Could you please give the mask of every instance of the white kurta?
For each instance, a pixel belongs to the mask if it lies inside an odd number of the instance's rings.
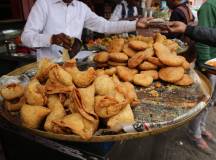
[[[124,21],[114,22],[108,21],[102,17],[97,16],[94,12],[92,12],[88,6],[83,3],[79,1],[75,0],[68,6],[61,0],[37,0],[34,5],[31,11],[29,16],[25,27],[21,37],[23,44],[29,47],[33,48],[37,48],[37,59],[47,57],[54,60],[54,61],[58,62],[62,61],[62,57],[58,50],[62,50],[62,47],[50,44],[51,36],[54,34],[64,33],[72,37],[81,38],[82,31],[84,27],[96,32],[109,34],[136,31],[136,21]]]

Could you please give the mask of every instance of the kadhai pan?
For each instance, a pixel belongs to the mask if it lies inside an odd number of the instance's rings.
[[[69,141],[86,142],[102,142],[115,141],[126,140],[131,139],[144,137],[148,136],[162,133],[178,127],[182,125],[183,125],[191,120],[198,114],[201,112],[201,108],[200,110],[195,110],[197,111],[190,114],[190,115],[184,118],[173,124],[171,124],[157,128],[155,128],[141,132],[127,133],[121,133],[113,135],[102,135],[98,136],[94,135],[90,140],[83,140],[80,136],[74,135],[68,135],[56,134],[43,131],[42,130],[32,129],[25,128],[20,125],[20,121],[18,117],[13,115],[4,109],[4,108],[1,104],[0,111],[0,115],[8,121],[14,125],[27,131],[33,134],[35,134],[44,137],[57,140]],[[19,68],[9,73],[8,75],[19,75],[29,70],[29,69],[36,68],[36,63],[34,63]],[[204,75],[199,72],[198,73],[198,74],[201,80],[201,82],[203,86],[207,91],[211,96],[211,85],[209,81]],[[205,99],[206,104],[208,103],[209,99]]]

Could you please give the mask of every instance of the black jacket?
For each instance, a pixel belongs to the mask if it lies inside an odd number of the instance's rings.
[[[186,35],[195,41],[203,43],[211,46],[215,46],[216,48],[216,29],[212,28],[203,27],[199,26],[187,26],[187,28],[185,32],[185,36]]]

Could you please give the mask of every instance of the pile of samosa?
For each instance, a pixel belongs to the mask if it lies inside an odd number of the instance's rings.
[[[190,68],[190,65],[184,57],[177,54],[177,51],[179,47],[175,41],[168,39],[165,36],[158,33],[155,38],[139,36],[131,37],[125,39],[121,38],[117,38],[113,39],[110,43],[107,51],[98,53],[94,58],[94,60],[101,69],[98,69],[97,72],[100,75],[107,74],[109,75],[116,74],[121,81],[127,82],[131,82],[136,85],[147,87],[151,85],[154,80],[160,80],[182,86],[187,86],[193,84],[192,78],[187,74]]]
[[[104,127],[116,132],[119,132],[124,125],[133,124],[134,122],[134,116],[131,107],[139,103],[134,87],[130,82],[121,82],[115,74],[111,76],[105,75],[98,75],[95,69],[90,67],[85,71],[81,71],[77,68],[76,61],[72,59],[66,62],[61,66],[46,59],[44,59],[39,62],[37,74],[30,81],[27,86],[23,86],[20,84],[12,84],[1,87],[1,94],[4,99],[4,105],[7,110],[13,112],[18,111],[21,119],[22,125],[28,128],[46,130],[44,131],[60,134],[75,134],[79,135],[84,139],[90,139],[99,128],[99,121]]]

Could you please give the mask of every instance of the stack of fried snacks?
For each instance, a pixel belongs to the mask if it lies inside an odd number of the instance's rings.
[[[116,38],[111,41],[108,47],[107,52],[101,52],[97,54],[94,58],[94,60],[98,65],[97,75],[109,75],[116,74],[121,81],[125,82],[129,82],[142,87],[148,87],[152,84],[154,80],[160,80],[171,83],[181,86],[187,86],[193,84],[193,80],[187,73],[190,68],[190,64],[186,60],[184,57],[177,55],[178,44],[174,41],[166,38],[165,36],[158,33],[154,39],[151,37],[136,36],[123,39],[124,38]]]
[[[102,121],[107,124],[107,128],[118,133],[122,128],[125,125],[134,123],[134,116],[131,107],[137,105],[139,102],[133,85],[128,82],[121,82],[115,74],[112,74],[118,70],[111,68],[107,70],[102,70],[108,74],[98,74],[94,68],[89,68],[85,71],[80,71],[76,65],[76,61],[72,59],[66,62],[62,66],[53,63],[47,59],[44,59],[39,62],[38,72],[25,87],[19,84],[13,84],[5,86],[1,88],[1,94],[4,99],[5,108],[9,111],[19,111],[20,118],[23,126],[33,129],[41,129],[50,132],[60,134],[76,134],[80,136],[84,139],[90,139],[99,128],[99,122]],[[132,70],[134,75],[137,73]]]

